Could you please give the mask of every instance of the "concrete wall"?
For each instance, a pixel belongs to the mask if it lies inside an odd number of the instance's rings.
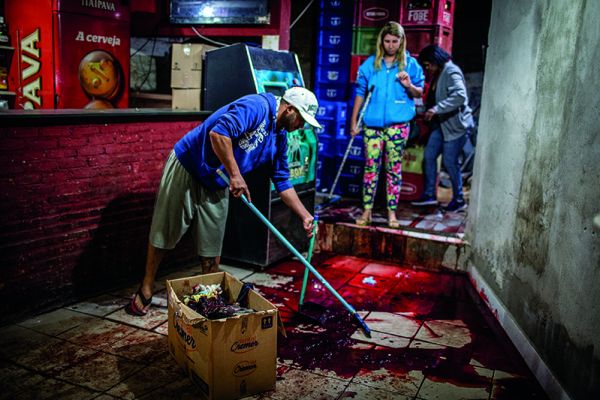
[[[531,1],[508,0],[493,2],[475,169],[467,237],[472,245],[471,262],[506,307],[566,391],[575,399],[598,398],[600,390],[600,232],[592,224],[593,216],[600,211],[600,98],[599,94],[600,36],[600,2],[563,0]]]

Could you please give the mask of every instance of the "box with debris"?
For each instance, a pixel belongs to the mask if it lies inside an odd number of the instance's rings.
[[[169,350],[177,362],[188,374],[192,381],[198,385],[207,399],[235,399],[269,390],[275,389],[277,340],[277,308],[253,290],[231,275],[225,272],[215,273],[167,281],[168,301],[168,332]]]

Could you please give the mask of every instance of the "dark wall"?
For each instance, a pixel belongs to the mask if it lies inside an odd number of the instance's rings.
[[[453,32],[454,30],[453,43],[453,58],[462,68],[466,72],[484,71],[485,55],[488,45],[488,36],[491,14],[491,0],[457,0],[456,5]]]
[[[306,87],[313,88],[314,61],[316,47],[317,33],[319,6],[319,1],[314,1],[294,26],[290,30],[290,50],[298,55],[299,60]],[[295,20],[311,1],[309,0],[292,0],[291,23]]]

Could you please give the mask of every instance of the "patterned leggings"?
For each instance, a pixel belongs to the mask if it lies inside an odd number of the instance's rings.
[[[366,159],[364,175],[363,200],[364,209],[372,209],[376,192],[382,156],[384,154],[384,159],[386,171],[387,191],[387,206],[388,210],[396,210],[398,203],[402,178],[401,173],[403,152],[409,135],[410,125],[406,123],[393,125],[383,129],[376,129],[366,128],[364,131],[364,136]]]

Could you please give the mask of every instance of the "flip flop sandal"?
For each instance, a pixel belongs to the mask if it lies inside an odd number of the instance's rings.
[[[371,222],[371,217],[365,218],[364,218],[361,216],[355,220],[355,224],[359,226],[366,226],[370,224]]]
[[[133,295],[128,307],[127,306],[127,311],[132,315],[141,316],[145,316],[147,313],[152,302],[152,295],[150,298],[146,298],[143,294],[140,287],[134,295]],[[141,309],[138,305],[136,299],[138,297],[143,307]]]

